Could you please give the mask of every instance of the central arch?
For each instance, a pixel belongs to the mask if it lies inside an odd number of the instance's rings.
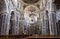
[[[26,23],[24,27],[25,30],[24,31],[27,35],[36,34],[38,34],[38,31],[39,27],[38,29],[39,26],[37,22],[38,22],[39,14],[39,8],[33,5],[29,5],[31,6],[27,6],[24,10],[24,14],[25,22]],[[37,24],[37,25],[36,26],[36,24]]]
[[[26,22],[30,23],[28,22],[29,20],[32,24],[32,22],[35,23],[33,21],[35,20],[36,22],[38,17],[39,19],[39,8],[33,5],[29,5],[31,6],[27,6],[24,10],[24,17],[26,21]],[[27,21],[27,19],[28,19],[28,20]]]

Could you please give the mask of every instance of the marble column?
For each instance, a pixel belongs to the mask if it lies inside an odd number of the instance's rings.
[[[55,8],[56,8],[54,4],[53,5],[53,0],[50,0],[49,5],[50,6],[48,11],[49,13],[49,23],[50,35],[57,35],[57,30],[56,21],[56,17]]]
[[[50,35],[56,35],[57,34],[57,30],[56,21],[56,17],[54,16],[56,16],[54,11],[52,12],[50,12],[49,15],[49,25],[50,31]]]
[[[1,31],[1,35],[8,35],[9,33],[10,24],[9,26],[10,22],[10,14],[5,12],[3,15],[2,20],[2,24]]]
[[[14,12],[14,15],[10,15],[12,16],[11,22],[12,20],[11,24],[12,22],[12,35],[19,35],[19,25],[20,13]]]
[[[49,35],[48,26],[48,13],[45,11],[41,12],[43,13],[39,13],[41,14],[40,17],[41,15],[41,19],[42,29],[42,35]]]
[[[19,35],[20,33],[18,32],[20,32],[19,28],[20,28],[19,24],[20,24],[19,20],[20,22],[20,13],[18,12],[16,12],[16,27],[15,31],[16,29],[16,34]]]
[[[42,31],[42,35],[49,35],[49,32],[48,29],[49,31],[48,26],[49,26],[48,23],[49,25],[48,18],[48,13],[46,11],[47,0],[41,0],[40,5],[40,18]]]

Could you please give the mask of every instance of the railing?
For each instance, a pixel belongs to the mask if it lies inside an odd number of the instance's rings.
[[[5,36],[0,36],[0,39],[19,39],[26,38],[24,39],[31,38],[60,38],[59,34],[58,36],[54,35],[56,36],[50,35],[52,36],[48,35],[31,35],[33,36],[23,35],[24,36],[20,35],[7,35]]]
[[[0,35],[0,39],[19,39],[29,37],[26,35]]]

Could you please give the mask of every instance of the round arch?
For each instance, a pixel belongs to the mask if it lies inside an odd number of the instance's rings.
[[[32,23],[37,22],[37,18],[39,18],[39,8],[33,5],[29,5],[31,6],[27,6],[24,10],[24,17],[26,22],[28,23]],[[27,19],[28,19],[28,20],[27,21]]]
[[[12,34],[12,30],[13,22],[12,21],[14,17],[14,11],[11,11],[11,12],[10,16],[11,14],[10,21],[10,27],[9,34],[11,35]]]
[[[39,8],[37,6],[31,5],[29,6],[27,6],[24,10],[24,12],[39,12]]]

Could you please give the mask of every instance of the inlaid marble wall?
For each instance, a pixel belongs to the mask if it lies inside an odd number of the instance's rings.
[[[1,0],[0,3],[0,9],[1,7],[0,12],[0,25],[1,23],[0,30],[0,34],[3,35],[9,35],[11,33],[13,35],[23,35],[21,34],[28,35],[33,34],[46,35],[57,35],[57,28],[56,21],[57,23],[56,16],[56,12],[57,14],[56,10],[57,8],[55,4],[54,5],[54,0],[27,0],[29,1],[25,0]]]

